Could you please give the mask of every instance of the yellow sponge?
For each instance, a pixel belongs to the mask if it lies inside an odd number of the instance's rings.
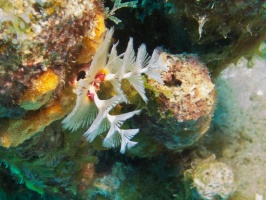
[[[101,13],[97,13],[99,14],[96,14],[94,22],[95,24],[94,28],[88,35],[84,37],[83,42],[83,47],[81,51],[77,60],[78,65],[79,64],[82,64],[90,62],[98,47],[102,40],[103,34],[105,33],[106,29],[104,21],[105,18],[103,14]]]
[[[20,119],[13,119],[6,122],[7,126],[3,127],[3,128],[0,132],[0,146],[8,147],[12,146],[16,146],[28,139],[30,138],[37,133],[38,133],[44,130],[44,128],[54,121],[57,120],[61,119],[65,114],[65,110],[63,110],[61,106],[61,102],[55,101],[48,107],[39,109],[38,111],[29,111],[24,118]]]
[[[58,77],[52,70],[49,69],[43,73],[40,77],[35,80],[32,81],[32,86],[27,90],[25,92],[20,99],[19,104],[21,107],[27,110],[36,110],[49,101],[51,95],[57,86],[59,82],[59,78]]]

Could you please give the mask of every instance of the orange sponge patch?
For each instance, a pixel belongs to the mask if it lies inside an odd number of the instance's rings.
[[[58,77],[52,70],[49,69],[41,75],[38,79],[32,81],[32,87],[27,90],[26,91],[22,96],[19,102],[19,105],[23,108],[27,110],[36,110],[40,108],[43,105],[48,102],[52,93],[56,88],[59,82],[59,78]]]
[[[35,88],[34,88],[38,93],[43,95],[44,94],[50,91],[55,89],[57,86],[59,81],[57,76],[53,71],[48,69],[48,70],[41,75],[34,83]]]
[[[45,127],[46,127],[54,121],[60,119],[65,115],[65,111],[61,108],[61,102],[53,102],[53,104],[48,107],[41,109],[37,111],[29,111],[27,115],[22,119],[18,119],[16,120],[14,119],[7,122],[8,125],[6,129],[4,127],[0,132],[0,145],[5,147],[16,146],[28,139],[30,138],[37,133],[43,131]]]
[[[105,19],[102,13],[100,13],[96,15],[94,22],[95,23],[94,30],[90,31],[90,34],[84,37],[83,42],[83,47],[77,60],[78,65],[79,64],[82,64],[90,62],[98,47],[102,40],[103,34],[106,30],[104,19]]]

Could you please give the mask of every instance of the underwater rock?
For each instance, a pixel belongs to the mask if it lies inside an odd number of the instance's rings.
[[[128,103],[122,103],[115,106],[110,115],[132,112],[139,114],[141,108],[143,113],[127,120],[121,129],[140,128],[140,133],[133,139],[139,143],[131,149],[129,153],[119,158],[116,151],[107,151],[102,145],[104,133],[98,136],[91,145],[83,136],[84,128],[71,133],[61,127],[61,120],[74,106],[77,97],[72,91],[76,81],[82,79],[84,70],[88,70],[93,56],[102,40],[102,36],[105,30],[103,7],[100,0],[18,1],[0,1],[0,137],[1,172],[19,184],[1,181],[1,185],[13,189],[19,185],[20,191],[34,191],[41,195],[41,199],[79,199],[79,194],[84,192],[86,199],[138,199],[173,199],[186,199],[188,195],[177,197],[180,187],[176,182],[185,167],[177,153],[195,144],[208,129],[216,102],[214,85],[211,80],[207,67],[194,55],[173,55],[161,53],[170,70],[161,73],[165,84],[160,84],[144,75],[139,76],[145,85],[145,99],[124,79],[121,88],[128,98]],[[164,43],[159,38],[170,41],[172,45],[164,45],[174,53],[196,52],[211,69],[226,62],[230,62],[239,55],[247,53],[249,49],[255,50],[258,42],[265,38],[265,27],[260,25],[265,21],[265,17],[261,17],[265,10],[260,1],[234,1],[235,5],[227,1],[211,3],[207,0],[197,1],[185,1],[143,0],[140,6],[145,10],[140,16],[142,23],[149,17],[153,23],[143,23],[144,29],[140,28],[134,17],[129,17],[128,9],[125,16],[133,21],[135,25],[124,24],[124,30],[139,32],[141,37],[134,36],[138,44],[140,39],[151,49],[150,44],[154,42],[153,46]],[[234,189],[234,180],[231,170],[223,163],[212,160],[204,160],[186,173],[194,184],[193,192],[197,190],[197,195],[205,199],[216,197],[226,199]],[[98,93],[100,98],[111,98],[116,92],[110,83],[98,85],[95,81],[95,85],[101,87]],[[164,22],[160,14],[155,20],[153,13],[174,5],[178,8],[173,18],[164,17]],[[98,158],[103,160],[103,164],[106,168],[103,175],[96,164]],[[128,34],[117,34],[124,37],[119,38],[121,48],[126,46],[122,41],[128,38]],[[152,155],[154,159],[139,158],[132,159],[127,155],[136,155],[140,157]],[[176,162],[170,167],[162,158],[167,158]],[[103,73],[95,75],[98,81],[104,78]],[[187,46],[188,51],[179,45],[180,40]],[[228,182],[219,180],[220,175],[226,177]],[[203,178],[211,183],[202,186]],[[115,2],[114,9],[120,0],[109,0]],[[186,32],[188,37],[183,37],[180,33]],[[163,154],[161,159],[155,156],[159,153]],[[254,98],[261,98],[261,91]],[[162,197],[161,193],[167,193],[167,198]],[[117,163],[111,167],[110,161]],[[105,145],[111,148],[116,145]],[[86,110],[82,106],[79,111]],[[115,160],[123,160],[121,164]],[[148,42],[143,36],[148,36]],[[162,28],[161,23],[167,24]],[[50,194],[54,198],[47,198]],[[212,186],[219,185],[218,189]],[[127,20],[121,18],[123,23]]]
[[[12,178],[30,190],[34,191],[42,195],[53,195],[54,197],[58,196],[59,197],[54,199],[68,199],[78,192],[84,190],[84,187],[88,187],[95,174],[94,169],[94,164],[96,161],[96,157],[91,155],[88,147],[88,143],[81,144],[80,138],[80,134],[75,135],[65,134],[62,130],[60,121],[55,121],[45,128],[40,134],[36,134],[21,144],[14,148],[13,147],[7,148],[0,147],[1,151],[0,151],[2,166],[4,162],[5,168],[10,170]]]
[[[146,74],[133,79],[133,85],[131,79],[122,78],[121,83],[121,89],[118,89],[120,85],[116,84],[116,88],[108,81],[102,81],[100,86],[98,92],[93,95],[95,99],[89,99],[87,95],[88,91],[93,92],[94,82],[87,78],[79,80],[79,84],[76,92],[78,96],[76,104],[73,110],[63,122],[65,128],[69,129],[74,132],[79,129],[85,127],[86,122],[90,127],[84,134],[93,145],[100,151],[99,145],[108,148],[113,148],[121,145],[121,153],[124,153],[127,146],[127,150],[132,148],[131,154],[138,155],[155,154],[166,148],[175,152],[179,152],[188,147],[192,146],[208,129],[215,105],[215,90],[207,68],[196,55],[172,55],[160,52],[157,59],[153,59],[159,49],[156,49],[152,56],[150,61],[146,59],[147,66],[142,67],[141,70],[151,67],[153,76]],[[125,93],[127,100],[125,104],[123,99],[111,106],[108,105],[115,98],[123,97]],[[128,74],[136,76],[138,71],[132,67],[135,64],[130,60],[133,64],[127,69]],[[105,114],[99,109],[98,114],[94,104],[106,105],[110,107],[104,109]],[[138,139],[139,145],[133,139],[132,143],[130,140],[140,129]],[[121,125],[121,130],[135,131],[129,134],[119,133]],[[114,128],[110,128],[104,140],[100,133],[105,134],[109,126]],[[96,119],[90,126],[91,116],[97,115]],[[116,67],[123,63],[118,56]],[[136,60],[145,59],[140,56],[138,51]],[[95,70],[102,70],[97,66],[103,66],[98,64],[94,66]],[[125,61],[128,54],[122,54]],[[144,84],[143,89],[139,89],[142,84]],[[106,46],[104,41],[101,46]],[[131,67],[134,73],[130,73]],[[115,120],[110,118],[115,116]],[[139,48],[140,52],[143,45]],[[109,30],[106,37],[109,36]],[[139,113],[142,108],[142,114]],[[128,122],[123,125],[124,121]]]
[[[139,142],[139,147],[137,146],[132,149],[132,153],[136,151],[143,151],[147,153],[145,149],[153,148],[152,145],[158,145],[154,148],[160,148],[161,145],[168,149],[176,152],[181,151],[185,148],[192,146],[208,130],[215,106],[215,89],[210,77],[207,67],[201,62],[197,56],[193,55],[174,55],[162,53],[163,62],[165,62],[169,68],[167,72],[160,73],[165,84],[161,84],[153,80],[149,79],[145,86],[148,91],[149,101],[147,107],[147,112],[142,112],[139,118],[137,118],[135,123],[140,129],[139,137],[144,136],[140,140],[144,139],[147,142]],[[152,144],[154,139],[156,144]]]
[[[131,199],[134,194],[135,196],[137,191],[134,188],[135,186],[130,189],[130,192],[133,194],[128,194],[128,191],[124,191],[123,184],[127,184],[127,179],[129,174],[135,173],[131,166],[128,166],[123,163],[117,162],[112,165],[108,171],[102,174],[98,175],[98,178],[94,180],[91,186],[87,191],[82,194],[82,199],[100,199],[103,197],[106,199],[127,199],[125,198]]]
[[[187,1],[177,0],[170,0],[175,6],[176,10],[175,14],[169,16],[169,36],[174,44],[182,39],[175,36],[184,31],[178,30],[180,25],[184,27],[185,31],[189,35],[190,51],[199,53],[201,58],[213,72],[213,76],[217,76],[225,66],[232,62],[236,62],[241,56],[252,56],[253,52],[258,52],[260,43],[266,39],[266,26],[263,26],[266,22],[265,2],[258,0],[250,1],[246,0],[236,1],[238,0],[230,1],[232,0],[219,1],[201,0],[197,1],[191,0]]]
[[[15,2],[11,1],[0,2],[0,46],[0,103],[6,107],[19,103],[25,99],[20,99],[21,92],[32,93],[32,87],[34,87],[35,80],[49,69],[53,71],[56,75],[59,83],[63,84],[63,81],[68,81],[68,74],[73,71],[77,70],[77,63],[81,64],[89,62],[97,47],[102,38],[102,33],[105,31],[103,7],[101,2],[89,0],[79,1],[17,1]],[[39,105],[34,105],[30,108],[22,102],[22,107],[27,109],[34,110],[39,108],[46,101],[42,101]],[[41,92],[35,99],[46,99]],[[50,94],[55,88],[49,90]],[[49,84],[47,81],[42,84]],[[83,57],[85,53],[87,57]]]
[[[0,29],[0,88],[1,124],[5,125],[1,130],[1,145],[7,147],[12,146],[16,146],[35,134],[44,130],[44,128],[56,120],[60,119],[69,111],[71,103],[73,99],[72,88],[68,84],[75,78],[80,66],[88,63],[91,59],[102,39],[102,35],[105,30],[103,6],[100,1],[85,0],[83,1],[24,1],[14,2],[12,1],[0,2],[0,20],[1,24]]]
[[[72,81],[77,78],[78,71],[92,59],[105,31],[105,16],[102,2],[97,0],[65,1],[32,1],[28,0],[22,1],[0,1],[0,130],[0,149],[1,161],[9,169],[4,173],[23,185],[22,190],[29,189],[42,195],[69,196],[64,199],[69,199],[76,191],[89,183],[94,174],[94,167],[95,157],[91,156],[86,143],[82,145],[81,134],[69,135],[61,129],[60,119],[64,117],[72,108],[75,97],[73,93]]]
[[[130,35],[135,38],[138,43],[145,41],[146,45],[154,48],[158,46],[162,46],[166,48],[171,52],[178,54],[185,52],[199,55],[204,63],[206,64],[211,72],[213,77],[217,77],[221,71],[229,64],[238,60],[242,56],[251,57],[254,52],[258,53],[259,46],[266,38],[266,18],[265,1],[257,0],[252,1],[246,0],[225,0],[221,1],[203,0],[189,0],[185,1],[181,0],[142,0],[136,9],[132,9],[130,13],[126,10],[121,10],[118,14],[125,26],[120,25],[119,35]],[[120,44],[127,41],[120,38]]]
[[[190,181],[193,186],[192,192],[194,197],[198,199],[199,198],[205,200],[212,200],[218,198],[224,200],[228,199],[233,192],[235,183],[234,182],[234,176],[232,170],[225,164],[221,162],[215,161],[215,156],[212,156],[204,160],[198,162],[192,169],[185,172],[185,180]]]

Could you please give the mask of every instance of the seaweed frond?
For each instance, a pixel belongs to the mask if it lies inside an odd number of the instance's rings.
[[[110,11],[109,7],[106,7],[105,9],[105,13],[109,19],[113,21],[115,24],[119,24],[121,21],[121,20],[114,16],[115,12],[119,9],[126,7],[132,8],[136,8],[137,6],[138,0],[130,1],[122,3],[121,0],[115,0],[115,2],[113,7]]]

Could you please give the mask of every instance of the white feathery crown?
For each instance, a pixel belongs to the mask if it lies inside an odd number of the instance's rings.
[[[123,102],[128,103],[128,100],[121,87],[123,79],[127,79],[131,85],[135,88],[143,100],[147,103],[148,99],[145,94],[145,90],[142,75],[145,74],[157,81],[161,83],[163,82],[160,75],[160,71],[166,71],[167,67],[162,64],[159,60],[159,52],[155,49],[151,57],[149,57],[146,51],[146,47],[143,43],[139,48],[136,57],[133,47],[133,39],[130,38],[125,52],[118,56],[116,48],[118,43],[114,44],[108,57],[108,54],[114,29],[112,28],[107,31],[103,40],[93,58],[90,68],[86,73],[85,78],[78,81],[75,92],[77,95],[76,105],[72,111],[62,122],[64,128],[73,131],[75,131],[80,128],[89,127],[84,135],[90,143],[100,134],[108,130],[107,134],[103,142],[103,146],[109,148],[114,148],[121,145],[120,151],[122,154],[128,149],[136,145],[138,142],[129,141],[138,133],[139,129],[120,129],[126,120],[140,113],[140,110],[136,110],[118,115],[110,115],[110,111],[117,105]],[[109,81],[112,85],[117,95],[105,100],[99,99],[97,93],[100,89],[100,84],[105,81]]]

